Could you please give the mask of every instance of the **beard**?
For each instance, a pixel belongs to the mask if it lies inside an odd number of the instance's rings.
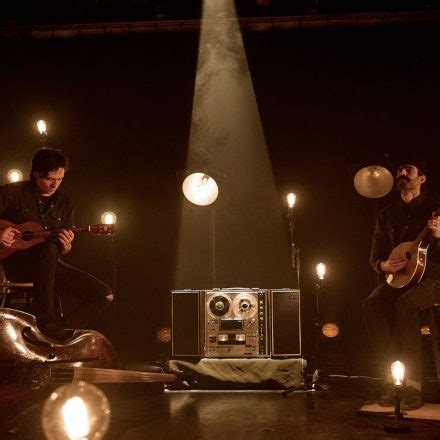
[[[413,189],[417,186],[409,179],[404,177],[402,177],[398,179],[396,185],[399,190],[403,190],[408,189],[408,190]]]

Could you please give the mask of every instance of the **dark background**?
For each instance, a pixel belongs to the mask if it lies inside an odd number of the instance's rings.
[[[176,33],[38,41],[22,40],[0,41],[1,63],[0,174],[13,167],[25,169],[39,144],[34,122],[44,118],[48,123],[48,146],[61,148],[73,164],[63,185],[75,200],[77,225],[98,223],[102,211],[113,210],[118,214],[116,245],[118,268],[116,323],[111,338],[125,359],[155,359],[168,350],[155,342],[156,329],[170,324],[170,289],[200,287],[196,274],[183,286],[174,286],[177,244],[182,202],[176,171],[185,168],[197,58],[198,33]],[[396,163],[404,152],[415,151],[429,161],[433,172],[429,179],[432,194],[438,194],[439,180],[436,174],[440,154],[438,146],[438,116],[440,64],[438,54],[440,32],[437,25],[397,25],[380,28],[253,33],[244,33],[244,42],[277,187],[280,207],[291,189],[299,195],[295,211],[298,242],[302,250],[303,341],[307,353],[310,349],[315,264],[322,260],[328,264],[328,278],[323,298],[324,316],[339,322],[342,332],[331,351],[334,359],[344,363],[368,359],[369,350],[361,318],[361,304],[377,281],[367,262],[375,208],[389,202],[396,194],[378,200],[377,205],[354,192],[353,174],[366,163]],[[108,238],[82,235],[77,237],[68,261],[112,283]],[[294,274],[283,269],[279,286],[264,285],[264,274],[257,274],[264,288],[293,286]],[[229,276],[220,287],[239,286],[256,287],[251,281]],[[246,207],[240,212],[229,212],[229,216],[246,216]],[[289,238],[287,224],[285,232],[287,250]],[[239,243],[230,243],[231,253]],[[362,370],[359,363],[351,373]],[[270,248],[259,250],[270,255]]]

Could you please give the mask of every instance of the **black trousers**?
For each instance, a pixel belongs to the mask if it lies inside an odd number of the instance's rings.
[[[428,264],[425,273],[420,283],[409,288],[397,289],[392,288],[385,282],[379,285],[366,299],[363,304],[363,313],[366,326],[370,339],[379,361],[382,371],[385,376],[390,372],[391,363],[396,360],[401,360],[406,366],[406,377],[420,382],[422,376],[421,359],[421,312],[440,301],[440,264]]]
[[[52,242],[48,241],[25,250],[15,252],[3,261],[4,271],[9,281],[22,282],[34,282],[34,296],[32,304],[32,313],[37,317],[37,321],[43,323],[59,321],[54,290],[57,289],[61,297],[64,316],[64,325],[69,328],[100,329],[103,324],[106,328],[111,315],[111,301],[106,297],[112,294],[111,288],[97,278],[60,260],[57,246]]]

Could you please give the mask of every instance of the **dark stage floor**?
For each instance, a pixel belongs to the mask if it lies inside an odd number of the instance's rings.
[[[130,440],[139,439],[247,439],[299,439],[395,438],[383,431],[384,424],[392,422],[389,419],[358,415],[357,411],[361,406],[371,387],[348,386],[344,384],[333,384],[328,391],[295,392],[284,398],[278,391],[218,391],[212,392],[174,391],[156,395],[148,395],[145,389],[138,386],[123,390],[112,398],[112,419],[110,429],[105,438]],[[404,436],[414,438],[440,438],[440,424],[433,422],[410,422],[412,433]],[[38,407],[25,419],[21,433],[11,438],[34,439],[44,438],[38,432],[39,418]]]

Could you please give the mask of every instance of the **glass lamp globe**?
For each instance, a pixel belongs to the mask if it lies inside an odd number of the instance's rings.
[[[110,405],[108,400],[104,393],[97,387],[84,381],[80,381],[64,385],[58,388],[49,396],[44,405],[42,413],[42,424],[44,433],[49,440],[93,440],[102,439],[109,426],[110,418]]]
[[[219,191],[216,181],[208,175],[203,173],[193,173],[185,178],[182,185],[182,191],[186,198],[192,203],[201,206],[206,206],[212,204],[217,199]]]
[[[117,220],[117,217],[115,213],[110,211],[105,211],[107,212],[102,213],[101,218],[101,222],[104,224],[115,224]]]
[[[330,338],[334,338],[338,336],[340,332],[339,327],[336,323],[331,322],[325,323],[322,328],[322,333],[325,337]]]
[[[8,171],[7,176],[7,180],[12,183],[17,182],[23,180],[23,174],[21,170],[17,169],[12,169]]]
[[[379,198],[385,196],[392,190],[394,183],[394,179],[390,171],[384,167],[377,165],[372,165],[363,168],[357,172],[354,178],[354,185],[357,192],[363,196],[369,198]]]

